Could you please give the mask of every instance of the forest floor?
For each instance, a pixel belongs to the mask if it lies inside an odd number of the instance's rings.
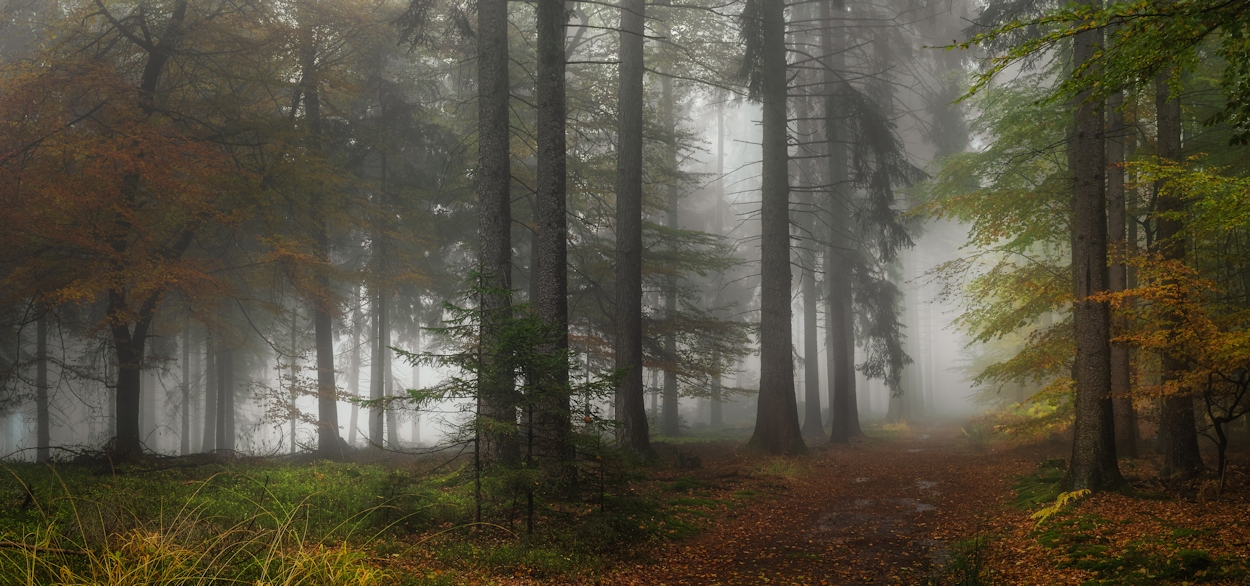
[[[920,423],[878,429],[874,435],[846,445],[819,445],[801,462],[806,472],[779,479],[758,501],[714,524],[702,536],[658,549],[651,559],[621,568],[609,580],[615,584],[925,584],[945,566],[955,544],[988,532],[995,513],[1013,501],[1015,479],[1035,470],[1039,461],[1050,455],[1049,446],[1039,445],[984,452],[967,442],[957,424]],[[742,461],[716,459],[704,474],[723,477],[725,468],[742,468]]]
[[[621,469],[616,479],[594,487],[595,460],[589,460],[581,500],[539,503],[531,536],[526,530],[523,493],[493,488],[482,523],[474,523],[474,468],[461,460],[362,452],[351,462],[198,456],[162,458],[114,467],[100,461],[0,464],[0,583],[122,584],[268,583],[278,574],[291,584],[400,584],[408,586],[582,584],[623,585],[834,584],[1250,584],[1250,454],[1245,437],[1232,455],[1226,490],[1217,496],[1210,476],[1169,483],[1156,480],[1157,456],[1120,460],[1128,488],[1076,499],[1039,525],[1031,516],[1056,502],[1071,439],[1013,443],[996,438],[987,422],[921,422],[894,425],[868,424],[865,436],[843,446],[811,437],[809,454],[775,458],[744,449],[746,429],[721,430],[714,438],[694,430],[685,437],[656,443],[663,466]]]
[[[909,425],[870,425],[867,436],[844,446],[808,439],[815,446],[807,456],[769,459],[743,451],[740,441],[658,443],[663,459],[698,457],[702,464],[695,470],[664,468],[651,471],[633,490],[668,500],[669,505],[698,513],[696,532],[675,524],[675,537],[581,575],[537,573],[523,565],[512,568],[510,576],[482,567],[483,572],[457,572],[458,583],[664,585],[769,584],[1245,584],[1250,578],[1250,495],[1245,452],[1238,453],[1225,493],[1217,502],[1201,494],[1209,478],[1164,485],[1154,478],[1155,457],[1121,461],[1130,489],[1077,500],[1040,526],[1030,516],[1055,501],[1070,442],[1057,436],[1038,443],[1010,444],[967,435],[957,422],[922,422]]]

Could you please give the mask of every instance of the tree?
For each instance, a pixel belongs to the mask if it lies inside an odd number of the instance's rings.
[[[1192,475],[1201,470],[1203,466],[1198,444],[1193,399],[1188,396],[1164,395],[1160,401],[1159,443],[1164,458],[1161,473]],[[1159,184],[1156,208],[1156,250],[1164,260],[1184,262],[1186,255],[1186,245],[1183,227],[1184,202],[1163,184]],[[1162,71],[1155,77],[1155,99],[1157,111],[1158,153],[1161,160],[1177,162],[1181,160],[1181,127],[1179,99],[1171,95],[1171,79],[1168,71]],[[1188,365],[1173,354],[1165,354],[1161,357],[1163,367],[1161,375],[1165,383],[1183,377]]]
[[[1073,211],[1072,262],[1076,302],[1074,309],[1076,351],[1075,380],[1075,433],[1068,481],[1074,490],[1085,489],[1097,490],[1122,483],[1116,459],[1111,398],[1110,346],[1110,313],[1106,303],[1093,297],[1107,290],[1107,224],[1106,220],[1104,111],[1100,102],[1091,100],[1088,91],[1075,96],[1074,146],[1075,184]],[[1100,48],[1102,31],[1092,30],[1075,36],[1073,50],[1074,70],[1079,70]]]
[[[536,73],[537,113],[537,237],[538,255],[537,310],[539,315],[551,328],[551,341],[544,351],[555,357],[568,353],[567,213],[566,174],[565,32],[568,15],[561,0],[539,0],[537,4],[537,69]],[[534,423],[538,436],[538,452],[542,458],[545,472],[560,492],[573,490],[576,480],[571,439],[568,363],[561,361],[564,367],[549,369],[538,386],[542,394]]]
[[[761,101],[763,109],[763,173],[761,193],[761,250],[760,387],[755,428],[748,446],[776,454],[800,453],[806,451],[799,425],[794,387],[790,300],[791,278],[790,274],[787,103],[787,76],[784,3],[780,0],[753,0],[746,5],[741,18],[746,49],[742,69],[749,77],[753,97]]]
[[[615,324],[614,349],[616,369],[621,372],[616,394],[616,418],[621,422],[617,434],[619,445],[645,460],[656,456],[650,445],[644,394],[643,371],[642,261],[643,257],[643,88],[645,2],[641,0],[624,0],[621,4],[621,26],[619,55],[617,177],[616,203]]]

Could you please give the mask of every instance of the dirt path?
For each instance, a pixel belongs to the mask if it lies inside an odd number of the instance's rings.
[[[977,536],[979,520],[1011,498],[1011,479],[1036,468],[1040,449],[1018,449],[995,453],[976,453],[961,436],[958,426],[951,424],[918,424],[897,439],[870,439],[844,446],[821,446],[803,462],[811,467],[810,473],[775,482],[775,489],[717,523],[696,539],[668,545],[645,561],[619,569],[610,579],[613,584],[665,585],[768,584],[922,584],[953,542]]]

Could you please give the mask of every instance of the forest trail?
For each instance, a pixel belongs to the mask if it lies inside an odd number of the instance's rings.
[[[980,523],[1012,496],[1012,479],[1035,469],[1044,449],[1040,446],[979,453],[963,436],[957,423],[916,423],[893,439],[866,438],[847,445],[816,445],[811,456],[796,460],[810,465],[810,472],[776,482],[775,489],[708,527],[701,536],[664,546],[644,562],[621,567],[610,579],[610,584],[667,585],[763,584],[924,584],[935,567],[943,562],[951,544],[978,536]]]

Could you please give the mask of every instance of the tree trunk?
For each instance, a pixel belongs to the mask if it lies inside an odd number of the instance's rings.
[[[299,312],[298,307],[292,307],[291,312],[290,337],[290,369],[289,396],[291,413],[289,419],[290,451],[293,455],[298,450],[297,437],[299,413],[298,401],[300,394],[299,371],[299,351],[298,328]],[[352,373],[358,378],[359,370],[359,333],[357,324],[353,323],[353,332],[354,336],[352,349],[355,369]],[[352,407],[351,433],[354,439],[356,420],[357,405],[353,402]],[[358,397],[357,381],[351,381],[352,397]],[[359,302],[359,294],[356,301]]]
[[[508,23],[508,4],[506,0],[479,0],[478,5],[478,87],[479,96],[478,225],[481,284],[480,292],[482,365],[477,392],[481,417],[491,420],[482,436],[485,446],[481,451],[488,461],[510,466],[520,461],[520,448],[515,431],[517,400],[511,371],[493,366],[499,362],[492,350],[498,349],[504,320],[511,316],[512,260],[511,223]]]
[[[843,82],[835,78],[835,72],[845,71],[845,19],[840,15],[835,21],[834,14],[845,15],[843,0],[827,0],[820,5],[821,20],[827,25],[821,27],[821,47],[828,60],[823,74],[826,94],[824,113],[829,170],[827,181],[830,185],[827,206],[827,223],[830,230],[828,247],[825,252],[826,314],[826,339],[829,382],[831,442],[845,443],[852,437],[861,435],[855,390],[853,321],[849,255],[854,252],[849,242],[849,185],[847,133],[839,110]]]
[[[1123,482],[1116,462],[1111,394],[1110,351],[1110,318],[1108,305],[1088,298],[1108,290],[1104,115],[1101,103],[1090,100],[1089,92],[1076,95],[1073,145],[1075,185],[1073,203],[1072,261],[1076,300],[1074,307],[1076,358],[1076,373],[1074,442],[1067,482],[1074,489],[1100,490]],[[1102,34],[1100,28],[1079,33],[1074,41],[1074,70],[1078,69],[1098,51]]]
[[[821,411],[819,364],[818,297],[816,283],[817,250],[820,241],[816,238],[816,210],[814,190],[817,183],[810,157],[806,156],[797,163],[803,189],[799,195],[802,209],[799,218],[799,239],[803,244],[798,256],[801,272],[801,291],[803,314],[804,415],[801,431],[804,436],[823,437],[824,433]],[[796,100],[800,141],[813,143],[816,138],[815,126],[811,119],[812,114],[808,96],[802,96]],[[810,16],[805,10],[799,17],[807,20]],[[808,148],[803,148],[805,155],[815,154]]]
[[[760,2],[763,50],[762,118],[761,251],[760,385],[755,429],[747,445],[776,455],[806,452],[799,425],[795,393],[790,298],[792,278],[790,267],[787,105],[787,75],[784,2],[780,0],[755,0]]]
[[[328,275],[319,270],[315,276],[316,296],[313,300],[315,349],[317,374],[317,402],[318,406],[317,445],[318,456],[328,459],[341,459],[343,442],[339,434],[337,392],[335,377],[333,335],[333,316],[335,305]],[[319,73],[317,69],[318,51],[310,31],[300,25],[305,37],[302,41],[304,51],[301,76],[301,84],[309,147],[318,152],[321,147],[322,121],[320,112]],[[323,198],[314,190],[310,203],[316,257],[327,266],[331,264],[329,235]]]
[[[1193,475],[1202,470],[1203,466],[1198,444],[1193,399],[1190,395],[1162,397],[1159,430],[1159,447],[1164,457],[1161,474]],[[1158,74],[1155,80],[1158,136],[1158,153],[1160,158],[1176,162],[1182,161],[1181,123],[1179,98],[1171,96],[1169,84],[1171,67]],[[1185,261],[1186,253],[1182,221],[1172,216],[1184,212],[1184,202],[1168,191],[1165,185],[1159,183],[1156,210],[1156,249],[1165,260]],[[1162,358],[1162,378],[1165,383],[1180,378],[1187,367],[1183,360],[1165,354]]]
[[[553,356],[564,356],[568,349],[567,294],[567,246],[566,171],[565,30],[567,15],[563,0],[537,0],[537,84],[537,240],[539,248],[537,299],[538,314],[550,328],[551,338],[542,350]],[[541,379],[534,422],[538,452],[546,476],[554,492],[568,496],[576,490],[576,470],[573,466],[574,450],[570,442],[571,431],[568,364],[566,360],[556,360]]]
[[[189,447],[190,453],[202,451],[202,444],[194,444],[192,440],[203,437],[203,411],[199,399],[202,395],[204,390],[202,359],[202,343],[197,337],[189,340],[188,344],[192,345],[190,368],[190,377],[191,383],[188,407],[190,412],[191,420]]]
[[[661,92],[660,121],[665,143],[664,174],[667,209],[664,226],[674,230],[678,228],[678,200],[680,196],[678,182],[679,165],[678,160],[676,106],[671,77],[661,72],[660,77]],[[671,326],[664,335],[664,382],[662,402],[661,430],[664,436],[673,437],[680,435],[677,365],[679,358],[677,349],[676,332]],[[669,274],[664,280],[665,317],[670,321],[678,319],[678,287],[676,275]],[[657,21],[658,35],[667,39],[671,34],[671,27],[668,20],[671,16],[671,10]],[[670,6],[670,0],[657,0],[658,6]]]
[[[191,358],[190,347],[191,331],[190,320],[188,317],[184,322],[184,327],[181,340],[182,351],[180,392],[181,396],[180,413],[180,444],[179,453],[184,456],[190,454],[190,364]]]
[[[361,296],[360,287],[358,284],[355,289],[351,331],[351,352],[349,360],[348,392],[352,399],[361,399],[359,384],[362,364],[360,347],[364,316],[362,309],[363,300]],[[353,401],[351,406],[347,444],[355,448],[359,427],[359,404]]]
[[[618,444],[624,449],[643,459],[654,459],[655,455],[650,443],[643,382],[642,317],[643,112],[644,98],[644,44],[645,0],[621,0],[620,61],[618,99],[619,106],[616,199],[615,334],[614,342],[615,368],[622,373],[616,393],[616,416],[620,423],[617,433]]]
[[[370,448],[381,449],[384,444],[384,397],[386,372],[388,368],[387,353],[389,338],[388,299],[385,291],[377,291],[373,298],[373,319],[374,331],[371,362],[369,424],[370,433],[369,438]]]
[[[1108,99],[1107,160],[1107,199],[1109,240],[1112,263],[1109,271],[1111,292],[1123,292],[1127,286],[1127,272],[1126,257],[1128,253],[1124,169],[1126,132],[1122,108],[1123,92],[1117,92]],[[1111,386],[1114,419],[1116,452],[1119,457],[1136,458],[1138,437],[1137,423],[1131,395],[1131,373],[1129,348],[1126,344],[1113,343],[1110,350]],[[1114,336],[1128,327],[1127,319],[1121,315],[1114,316]]]
[[[717,140],[716,179],[715,224],[714,232],[718,237],[724,233],[724,110],[723,101],[717,108]],[[715,361],[716,369],[713,374],[710,402],[710,425],[714,430],[723,426],[723,396],[722,375],[720,367],[722,357],[718,355]]]
[[[216,434],[216,449],[220,451],[233,452],[235,448],[234,421],[235,416],[234,409],[235,384],[234,377],[234,352],[224,337],[218,341],[217,367],[218,375]]]
[[[201,452],[213,452],[216,448],[218,371],[216,364],[216,344],[212,336],[206,335],[204,347],[206,356],[205,360],[204,411],[203,435],[201,446]]]
[[[46,462],[50,460],[50,431],[48,365],[47,344],[47,309],[41,307],[39,316],[37,320],[36,345],[36,390],[37,462]]]

